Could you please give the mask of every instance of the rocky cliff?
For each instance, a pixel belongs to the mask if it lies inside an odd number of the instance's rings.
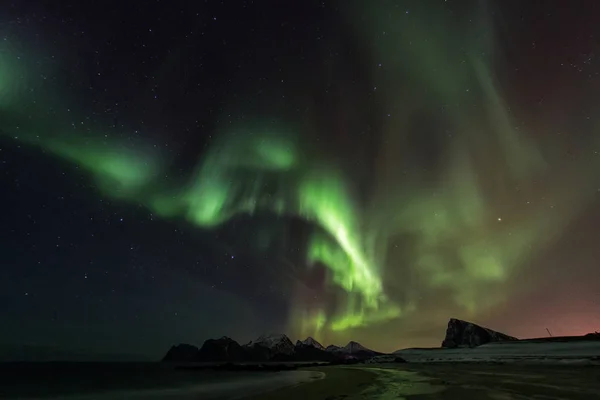
[[[196,357],[196,361],[215,362],[222,362],[243,361],[247,359],[247,354],[243,348],[234,340],[225,336],[218,339],[212,339],[206,340],[201,348],[198,352]]]
[[[168,361],[183,362],[188,362],[195,361],[199,350],[196,346],[191,345],[187,344],[180,344],[171,347],[167,353],[163,358],[163,361],[170,362]]]
[[[445,337],[442,343],[442,347],[446,348],[465,347],[475,347],[487,343],[505,341],[514,341],[518,340],[517,338],[479,326],[473,323],[453,318],[448,323]]]
[[[331,346],[326,349],[318,342],[310,337],[303,341],[298,340],[295,345],[291,341],[285,334],[263,335],[247,344],[241,345],[234,340],[228,337],[206,340],[200,349],[192,345],[182,344],[172,347],[164,357],[162,361],[179,362],[252,362],[275,361],[343,361],[349,359],[364,360],[380,354],[365,347],[356,342],[349,342],[345,347]]]

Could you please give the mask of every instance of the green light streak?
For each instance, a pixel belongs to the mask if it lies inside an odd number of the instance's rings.
[[[32,108],[21,88],[32,86],[23,76],[25,70],[4,52],[0,58],[0,126],[5,134],[83,167],[96,179],[103,195],[146,205],[156,216],[184,219],[201,228],[212,229],[242,214],[252,215],[260,211],[303,219],[317,226],[308,243],[306,258],[307,268],[318,264],[328,269],[328,289],[344,292],[333,306],[294,304],[290,323],[298,332],[317,336],[407,317],[418,311],[423,298],[447,292],[446,302],[459,312],[475,315],[500,303],[527,261],[544,250],[594,197],[590,189],[600,176],[600,168],[585,161],[570,164],[561,159],[554,163],[563,170],[562,176],[553,170],[539,143],[532,142],[524,130],[517,130],[509,108],[503,100],[491,66],[493,37],[492,24],[471,26],[458,33],[442,3],[412,10],[409,24],[402,10],[391,16],[388,9],[360,1],[349,1],[346,6],[349,19],[371,52],[368,62],[373,66],[371,80],[377,85],[382,107],[381,167],[372,174],[373,187],[366,204],[357,205],[352,177],[302,143],[302,131],[284,123],[260,121],[221,129],[187,182],[171,189],[161,183],[167,169],[167,159],[145,148],[107,139],[100,129],[82,130],[72,128],[69,115],[50,115],[38,105]],[[400,166],[414,151],[405,145],[416,129],[410,124],[415,112],[444,109],[446,134],[440,166],[429,176],[420,165],[404,175]],[[552,214],[546,209],[518,214],[529,193],[514,194],[514,186],[527,187],[534,179],[547,179],[546,196],[553,204]],[[413,243],[405,254],[394,253],[404,239]],[[488,20],[483,10],[473,9],[472,20]],[[59,104],[54,100],[46,100],[45,104]]]

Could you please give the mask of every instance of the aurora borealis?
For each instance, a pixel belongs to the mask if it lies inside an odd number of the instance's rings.
[[[371,347],[392,350],[405,346],[438,345],[449,316],[476,321],[515,335],[543,336],[546,326],[562,334],[581,334],[598,328],[599,285],[596,247],[593,242],[600,184],[599,102],[598,31],[590,15],[571,36],[561,30],[560,40],[549,33],[556,23],[550,3],[542,8],[495,1],[380,1],[370,5],[358,1],[324,2],[318,7],[297,4],[285,12],[257,2],[230,12],[211,5],[145,11],[112,33],[97,25],[84,26],[94,13],[79,5],[66,20],[46,8],[25,21],[31,10],[12,9],[0,54],[0,129],[3,135],[2,153],[26,151],[35,162],[26,166],[28,175],[42,180],[48,164],[57,162],[85,184],[66,186],[87,199],[84,207],[92,211],[100,198],[133,221],[147,214],[165,230],[187,232],[185,251],[162,243],[140,224],[127,231],[127,239],[162,249],[164,260],[152,268],[189,284],[190,294],[215,299],[209,292],[220,282],[219,296],[231,320],[265,312],[265,304],[278,303],[277,318],[249,327],[208,321],[198,300],[174,336],[165,325],[155,343],[184,341],[180,333],[193,317],[205,322],[191,334],[240,336],[240,342],[261,331],[280,329],[293,337],[311,336],[330,344],[356,339]],[[114,225],[94,248],[105,254],[108,276],[124,261],[115,248],[122,229]],[[87,31],[67,40],[75,50],[67,50],[43,35],[72,33]],[[226,253],[230,263],[205,261],[183,268],[204,253]],[[5,278],[25,273],[27,261],[14,256],[14,264],[4,269]],[[183,290],[176,283],[165,287],[160,311]],[[82,267],[61,265],[59,275],[88,275]],[[124,309],[136,290],[113,300],[113,308]],[[75,230],[80,214],[56,232]],[[258,285],[264,299],[258,302],[247,285]],[[114,287],[120,278],[110,278],[97,289]],[[25,287],[37,272],[18,279]],[[310,15],[313,22],[303,25],[299,15]],[[149,252],[135,265],[151,262]],[[584,7],[573,14],[595,15]],[[158,312],[152,326],[165,321]],[[206,275],[207,264],[220,270]],[[52,181],[42,190],[53,194]],[[15,184],[9,172],[2,178]]]

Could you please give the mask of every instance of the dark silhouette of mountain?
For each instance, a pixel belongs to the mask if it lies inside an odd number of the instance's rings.
[[[225,336],[218,339],[212,339],[206,340],[201,348],[197,353],[195,361],[210,362],[220,362],[243,361],[247,360],[248,354],[236,341],[228,337]]]
[[[281,360],[288,358],[292,358],[295,351],[295,346],[287,336],[283,334],[270,334],[268,335],[262,335],[254,341],[251,342],[243,346],[248,353],[248,354],[252,354],[253,359],[257,359],[257,361],[276,359]]]
[[[336,359],[336,355],[330,352],[326,351],[324,347],[320,343],[313,339],[309,337],[304,341],[297,341],[293,358],[297,361],[332,361]]]
[[[347,345],[342,348],[342,352],[349,355],[359,359],[365,359],[384,354],[377,352],[363,346],[359,343],[354,341],[350,341]]]
[[[355,358],[353,359],[363,360],[371,358],[378,355],[382,355],[383,353],[376,352],[363,346],[359,343],[354,341],[350,341],[346,346],[342,347],[331,345],[326,348],[326,351],[336,356],[336,358],[346,359]]]
[[[255,343],[251,345],[249,344],[242,346],[245,352],[247,361],[259,362],[262,361],[267,361],[271,360],[274,356],[273,351],[267,347],[259,344]]]
[[[296,347],[297,346],[300,344],[308,346],[311,346],[321,350],[325,350],[325,347],[320,343],[313,338],[311,337],[309,337],[303,341],[298,340],[296,343]]]
[[[350,342],[344,347],[330,346],[326,349],[318,342],[310,337],[303,341],[297,341],[295,346],[286,335],[279,334],[261,335],[258,339],[245,345],[241,345],[232,339],[227,337],[206,340],[200,349],[192,345],[182,344],[172,347],[164,357],[162,361],[181,362],[243,362],[286,361],[290,362],[299,361],[346,362],[350,360],[363,360],[382,354],[368,349],[356,342]]]
[[[330,345],[326,347],[326,351],[331,352],[337,352],[341,350],[342,348],[338,346],[334,345]]]
[[[518,339],[514,337],[482,327],[473,323],[453,318],[451,318],[448,323],[446,334],[441,346],[445,348],[466,347],[473,347],[492,342],[513,341],[517,341]]]
[[[188,362],[195,361],[197,357],[199,349],[195,346],[187,344],[179,344],[171,347],[167,353],[163,358],[163,361],[169,362],[174,361],[180,362],[184,361]]]

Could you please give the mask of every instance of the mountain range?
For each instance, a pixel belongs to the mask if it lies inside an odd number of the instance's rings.
[[[330,362],[354,360],[367,360],[384,354],[372,350],[352,340],[343,347],[332,345],[325,347],[311,336],[302,341],[298,340],[295,344],[284,334],[267,334],[259,337],[255,340],[243,345],[226,336],[216,339],[207,339],[200,348],[187,344],[180,344],[172,347],[164,357],[162,361],[177,362],[253,362],[276,361],[321,361]],[[510,341],[518,340],[517,338],[462,320],[451,318],[448,325],[442,347],[475,347],[489,342]]]
[[[255,340],[243,345],[228,337],[206,340],[201,348],[187,344],[172,346],[163,359],[163,361],[180,362],[251,362],[274,361],[331,361],[352,359],[361,360],[383,354],[367,348],[354,341],[349,342],[345,347],[330,346],[326,348],[313,338],[309,337],[302,341],[298,340],[295,344],[284,334],[270,334],[261,336]]]

